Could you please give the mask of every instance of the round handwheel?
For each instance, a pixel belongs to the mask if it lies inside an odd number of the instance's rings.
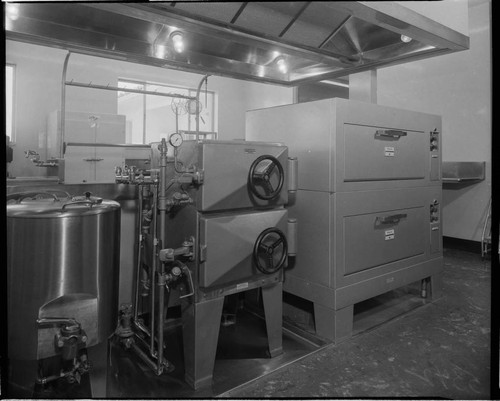
[[[254,263],[261,272],[265,274],[271,274],[276,272],[285,265],[287,254],[287,241],[285,236],[282,231],[277,228],[273,227],[261,232],[254,245],[253,254]]]
[[[270,155],[262,155],[255,160],[252,164],[249,171],[249,187],[252,193],[258,198],[264,200],[271,200],[279,196],[284,182],[284,171],[282,166],[278,159]]]

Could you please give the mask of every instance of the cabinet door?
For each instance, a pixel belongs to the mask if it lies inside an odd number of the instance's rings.
[[[90,147],[68,146],[65,153],[63,166],[64,170],[62,175],[65,184],[88,182],[93,182],[95,178],[95,163],[91,160],[96,157],[94,153],[95,147]]]
[[[95,176],[94,177],[94,182],[105,183],[115,183],[115,166],[121,166],[124,160],[123,152],[123,148],[109,147],[96,147],[95,156],[96,154],[96,159],[94,163]]]

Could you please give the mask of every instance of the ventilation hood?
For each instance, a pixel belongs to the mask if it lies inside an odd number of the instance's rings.
[[[103,2],[37,3],[6,4],[5,32],[8,39],[61,48],[70,51],[162,67],[291,86],[315,81],[340,79],[350,74],[366,70],[468,49],[469,38],[394,2],[340,2],[326,1],[298,2],[189,2],[112,3]],[[15,18],[9,18],[9,7],[16,7]]]

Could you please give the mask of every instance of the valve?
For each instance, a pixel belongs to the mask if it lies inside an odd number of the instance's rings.
[[[261,232],[254,245],[253,254],[253,259],[256,266],[263,274],[271,274],[276,272],[285,265],[288,249],[286,238],[282,231],[275,227],[271,227]]]
[[[115,335],[120,338],[121,343],[128,349],[134,342],[134,333],[131,326],[132,316],[132,304],[123,304],[120,306],[119,317],[119,322],[118,326],[115,331]]]
[[[430,205],[430,221],[431,223],[439,221],[439,203],[435,198]]]
[[[192,236],[190,239],[183,242],[181,247],[177,248],[167,248],[159,250],[159,258],[161,262],[172,262],[178,257],[186,257],[193,261],[194,255],[194,239]]]
[[[171,199],[166,200],[167,208],[168,210],[175,206],[191,204],[193,203],[193,199],[191,198],[186,194],[182,194],[178,192],[176,192],[172,195]]]
[[[278,159],[270,155],[262,155],[255,160],[250,167],[248,179],[248,185],[251,192],[258,198],[264,200],[271,200],[277,198],[280,194],[284,181],[284,171],[282,166]],[[271,183],[272,176],[276,175],[274,170],[277,169],[278,183],[276,187]]]

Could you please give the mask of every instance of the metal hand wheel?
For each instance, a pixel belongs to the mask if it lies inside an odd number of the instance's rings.
[[[278,159],[270,155],[262,155],[255,160],[252,164],[249,171],[249,177],[248,181],[251,192],[258,198],[264,200],[271,200],[279,196],[284,182],[284,171],[282,166]]]
[[[282,231],[275,227],[271,227],[261,232],[254,245],[253,254],[253,259],[256,266],[263,274],[271,274],[276,272],[284,266],[288,251],[286,238]]]

